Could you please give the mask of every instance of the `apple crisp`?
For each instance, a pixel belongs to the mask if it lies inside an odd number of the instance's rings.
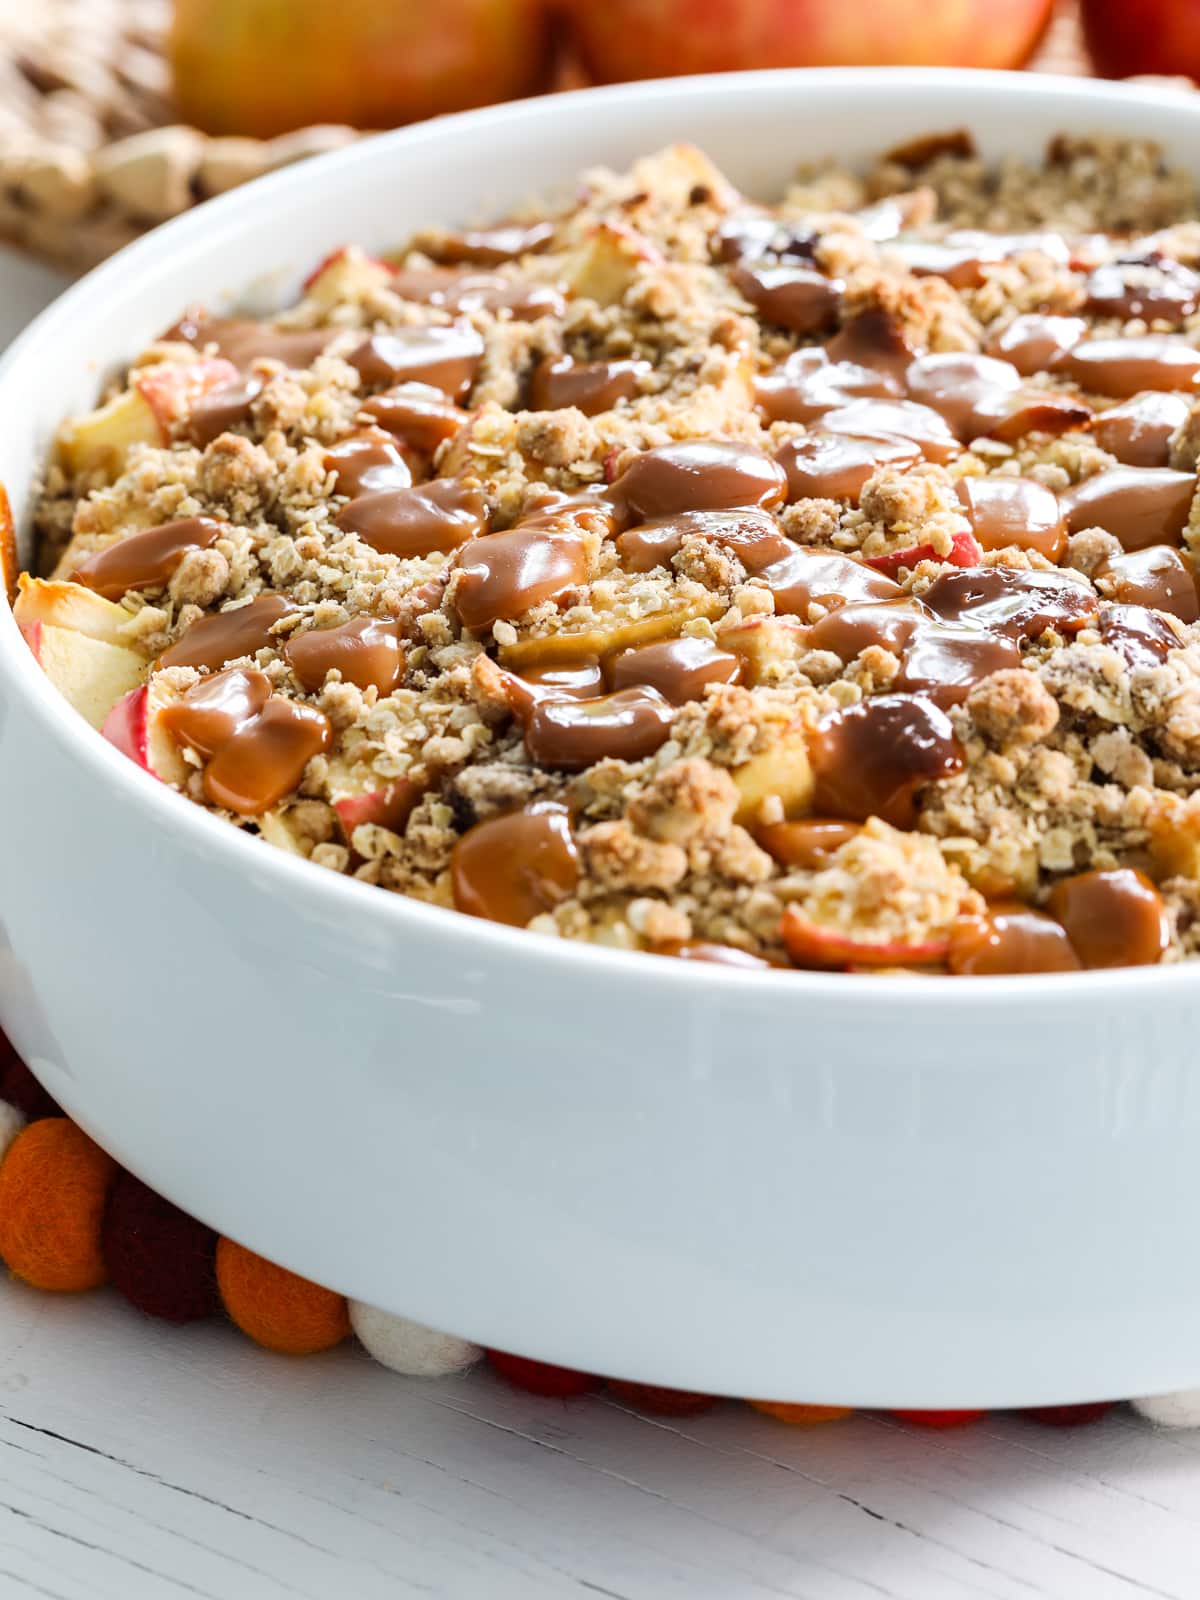
[[[45,671],[109,739],[159,780],[267,842],[386,890],[563,938],[738,965],[961,974],[1070,970],[1179,960],[1200,953],[1200,501],[1200,231],[1194,187],[1148,144],[1056,138],[1040,166],[984,164],[965,134],[951,132],[888,152],[866,177],[832,167],[803,172],[777,204],[748,200],[697,149],[677,145],[617,172],[586,173],[573,205],[466,231],[429,229],[387,261],[347,245],[315,269],[296,304],[270,320],[231,319],[194,306],[142,353],[96,411],[64,424],[37,509],[43,578],[22,577],[16,616]]]

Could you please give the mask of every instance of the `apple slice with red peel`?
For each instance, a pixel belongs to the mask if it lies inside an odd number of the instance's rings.
[[[14,521],[5,487],[0,483],[0,596],[11,596],[18,579],[19,566]]]
[[[134,371],[129,387],[93,411],[66,424],[60,434],[60,449],[65,467],[72,475],[99,472],[111,479],[120,474],[129,450],[136,444],[164,446],[174,425],[186,418],[197,399],[238,381],[238,369],[224,358],[203,358],[191,361],[159,363]]]
[[[142,680],[148,667],[144,657],[133,651],[100,640],[78,631],[37,621],[21,624],[21,631],[40,666],[56,689],[95,728],[100,728],[116,702]]]
[[[104,720],[101,731],[106,739],[148,773],[168,784],[181,784],[187,776],[189,769],[174,738],[160,723],[159,714],[163,706],[175,698],[174,692],[166,690],[160,682],[152,680],[150,684],[137,687],[120,698]]]
[[[392,267],[384,260],[368,254],[355,245],[344,245],[326,255],[303,281],[302,290],[305,296],[325,306],[360,298],[365,294],[387,285],[394,275]]]
[[[223,358],[215,357],[186,362],[166,362],[139,369],[131,377],[132,386],[147,402],[164,432],[168,433],[179,422],[187,418],[196,402],[207,395],[238,383],[241,376],[236,365]]]
[[[591,299],[604,306],[618,304],[635,280],[641,267],[646,264],[662,264],[665,258],[654,244],[634,229],[622,223],[603,222],[595,228],[571,264],[566,275],[567,286],[574,297]]]
[[[941,553],[928,543],[879,556],[866,558],[866,564],[890,577],[895,577],[902,567],[912,570],[922,561],[929,560],[964,568],[981,565],[984,552],[972,532],[964,530],[954,534],[949,552]]]
[[[121,630],[131,620],[129,611],[82,585],[66,581],[36,579],[22,573],[18,581],[18,594],[12,610],[19,625],[26,626],[40,622],[56,627],[71,629],[108,644],[122,646]]]
[[[150,402],[136,387],[125,390],[94,411],[67,423],[60,432],[60,450],[66,470],[73,475],[102,473],[111,479],[119,475],[129,449],[136,444],[162,445],[166,440],[165,430]]]
[[[424,792],[425,786],[404,777],[389,783],[379,783],[369,775],[361,776],[339,763],[330,762],[329,793],[347,843],[352,843],[354,831],[362,825],[376,825],[395,833],[402,833],[410,815]]]
[[[939,936],[917,941],[891,940],[874,940],[808,918],[793,904],[785,909],[780,926],[780,936],[793,962],[802,967],[832,968],[928,965],[942,962],[949,949],[949,937]]]

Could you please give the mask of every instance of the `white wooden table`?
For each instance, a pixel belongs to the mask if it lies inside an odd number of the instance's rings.
[[[869,1415],[815,1429],[793,1429],[732,1404],[682,1424],[647,1420],[597,1396],[564,1404],[517,1394],[486,1372],[435,1383],[395,1378],[352,1347],[307,1360],[270,1356],[218,1324],[179,1330],[147,1323],[108,1292],[68,1299],[0,1286],[0,1595],[68,1600],[245,1600],[281,1596],[320,1600],[582,1600],[593,1594],[620,1600],[869,1600],[880,1595],[902,1600],[1134,1600],[1141,1596],[1193,1600],[1200,1591],[1200,1436],[1154,1433],[1123,1412],[1071,1434],[1000,1416],[940,1435]]]
[[[304,1361],[267,1355],[219,1324],[177,1330],[145,1321],[108,1292],[63,1300],[0,1282],[0,1600],[256,1600],[266,1596],[322,1600],[580,1600],[597,1595],[616,1600],[870,1600],[1031,1600],[1195,1600],[1200,1593],[1200,1435],[1156,1434],[1125,1412],[1071,1434],[1000,1416],[942,1435],[870,1415],[812,1430],[790,1428],[732,1404],[682,1424],[645,1419],[597,1396],[566,1404],[516,1394],[485,1372],[436,1384],[397,1379],[351,1347]],[[0,346],[53,290],[54,281],[0,256]]]

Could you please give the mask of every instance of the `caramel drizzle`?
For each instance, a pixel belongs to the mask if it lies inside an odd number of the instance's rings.
[[[475,540],[456,558],[457,576],[453,591],[454,604],[465,626],[477,631],[502,619],[519,616],[544,601],[554,599],[586,580],[589,560],[583,531],[568,511],[556,519],[552,516],[528,518],[511,529]]]
[[[435,479],[421,485],[360,495],[348,503],[335,518],[338,528],[355,534],[367,544],[384,554],[405,558],[451,553],[485,532],[487,512],[481,493],[454,479]]]
[[[204,794],[213,804],[247,817],[261,815],[297,787],[310,760],[328,747],[332,733],[327,719],[317,709],[271,693],[270,679],[257,670],[232,668],[204,679],[161,711],[162,725],[175,737],[207,760],[203,778]]]
[[[458,839],[451,860],[452,891],[456,908],[468,914],[522,928],[539,915],[552,910],[573,893],[580,875],[580,864],[567,807],[552,801],[536,801],[521,809],[479,822]]]
[[[131,590],[157,589],[167,585],[178,566],[189,553],[210,548],[228,530],[224,524],[208,517],[195,517],[166,524],[126,536],[90,554],[78,563],[71,574],[72,580],[93,590],[105,598],[118,599]]]
[[[160,659],[159,667],[187,666],[210,670],[216,670],[241,657],[252,656],[273,642],[275,626],[281,619],[295,613],[295,605],[277,594],[263,594],[248,604],[199,618]]]
[[[456,401],[466,398],[482,359],[484,348],[481,336],[467,324],[457,324],[451,327],[399,327],[370,335],[345,358],[359,373],[364,383],[376,387],[391,386],[402,382],[417,381],[437,388]]]
[[[366,616],[354,618],[342,625],[292,634],[283,648],[284,657],[304,689],[314,693],[322,687],[331,671],[339,671],[342,681],[364,689],[374,688],[381,695],[388,695],[400,684],[405,668],[405,658],[397,623]]]
[[[1020,661],[1020,646],[1052,627],[1068,635],[1087,625],[1134,664],[1161,660],[1182,641],[1162,612],[1189,623],[1200,613],[1195,574],[1179,549],[1197,479],[1169,468],[1170,444],[1200,383],[1200,352],[1169,334],[1114,340],[1092,337],[1083,317],[1019,316],[980,354],[915,354],[884,311],[851,317],[823,345],[799,349],[756,384],[765,417],[814,425],[770,456],[720,439],[667,445],[629,458],[609,489],[623,565],[635,572],[666,566],[688,538],[712,538],[763,578],[782,614],[832,608],[806,631],[810,647],[852,659],[873,644],[900,658],[899,690],[826,717],[811,739],[818,806],[840,820],[805,824],[831,840],[872,814],[911,827],[920,788],[961,770],[964,755],[943,710],[987,674]],[[562,504],[491,535],[482,501],[449,479],[411,489],[410,452],[432,453],[459,429],[483,348],[473,328],[461,324],[373,332],[348,357],[368,386],[394,386],[366,403],[362,416],[405,444],[410,457],[376,434],[332,448],[325,461],[350,499],[338,523],[393,554],[463,551],[454,560],[453,604],[473,630],[565,597],[588,576],[587,523]],[[792,545],[769,514],[785,500],[816,496],[854,502],[879,467],[949,461],[983,434],[1004,440],[1084,426],[1122,463],[1057,496],[1035,481],[997,475],[959,480],[958,496],[981,549],[1025,548],[1057,563],[1070,533],[1096,526],[1116,536],[1124,552],[1096,569],[1096,590],[1062,573],[991,567],[945,570],[918,602],[858,559]],[[668,738],[675,707],[742,677],[743,661],[707,640],[682,637],[514,680],[509,694],[533,761],[574,772],[607,757],[638,761]],[[1000,904],[953,941],[952,971],[1027,971],[1158,960],[1167,942],[1161,900],[1149,882],[1124,870],[1065,879],[1051,895],[1051,914]],[[205,792],[247,815],[303,749],[324,749],[330,732],[321,713],[273,695],[262,673],[231,668],[201,682],[163,716],[208,761]],[[845,285],[818,270],[815,236],[767,214],[743,214],[724,226],[713,250],[761,318],[807,339],[836,327]],[[500,920],[527,920],[568,893],[578,867],[565,811],[543,802],[470,830],[455,868],[455,900],[472,898],[483,831],[507,829],[519,843],[505,872]],[[387,694],[400,680],[405,662],[396,625],[359,617],[337,628],[293,634],[282,651],[303,687],[317,689],[336,668],[346,681]],[[1089,315],[1180,322],[1200,305],[1200,276],[1149,249],[1094,268],[1084,284]],[[199,519],[137,534],[83,560],[74,576],[109,597],[166,582],[186,552],[212,544],[222,525]],[[937,245],[895,236],[902,214],[874,224],[916,274],[938,273],[960,287],[984,283],[986,265],[1034,249],[1067,263],[1067,248],[1053,235],[950,234]],[[529,405],[597,414],[633,397],[652,368],[642,360],[578,362],[546,356],[530,376]],[[266,595],[247,607],[201,620],[162,662],[213,667],[262,647],[291,604]],[[454,310],[482,307],[535,315],[539,287],[440,267],[397,272],[397,292]],[[265,357],[299,365],[316,358],[336,330],[285,331],[212,318],[175,330],[245,366]],[[494,266],[548,244],[554,229],[541,224],[443,236],[440,264]],[[254,375],[197,403],[188,428],[201,445],[248,418],[262,381]],[[1119,402],[1100,413],[1070,395],[1026,388],[1024,379],[1046,370]],[[815,862],[823,845],[775,832],[774,851]],[[1122,930],[1099,955],[1093,924],[1106,920]],[[424,496],[425,531],[413,534],[414,496]],[[702,942],[671,953],[719,960]]]

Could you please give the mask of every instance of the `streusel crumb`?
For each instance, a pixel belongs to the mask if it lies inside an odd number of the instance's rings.
[[[41,657],[82,710],[162,781],[251,834],[376,887],[563,938],[749,964],[976,972],[1062,970],[1092,960],[1070,928],[1079,906],[1119,931],[1141,907],[1128,961],[1200,955],[1200,495],[1200,223],[1193,184],[1146,141],[1056,138],[1041,164],[984,162],[965,133],[949,129],[888,152],[869,172],[805,170],[774,205],[742,196],[701,151],[679,144],[619,172],[587,172],[573,204],[468,235],[430,228],[384,262],[349,245],[318,266],[297,303],[268,320],[220,317],[193,306],[142,353],[96,411],[63,425],[37,509],[43,583],[23,580],[17,616],[88,640]],[[1161,913],[1161,940],[1146,942],[1146,890]]]

